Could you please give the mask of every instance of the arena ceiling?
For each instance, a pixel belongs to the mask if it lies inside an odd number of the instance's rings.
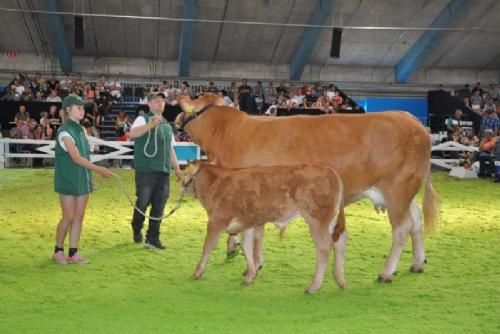
[[[340,58],[330,58],[332,28],[318,29],[307,63],[321,65],[333,64],[384,67],[396,67],[427,30],[410,30],[429,27],[453,0],[255,0],[251,1],[227,0],[173,0],[169,1],[151,0],[54,0],[62,13],[84,13],[84,42],[84,48],[75,49],[73,15],[63,15],[64,34],[67,38],[71,56],[146,58],[169,60],[179,60],[183,21],[156,20],[154,17],[183,19],[187,2],[195,3],[195,19],[213,20],[218,22],[195,22],[188,41],[191,47],[190,61],[235,61],[274,64],[291,64],[301,44],[301,39],[308,28],[300,25],[311,24],[319,3],[332,3],[331,9],[325,4],[327,14],[321,25],[351,27],[394,27],[399,29],[343,29]],[[480,70],[500,70],[500,0],[475,0],[468,2],[464,9],[459,12],[452,23],[446,26],[437,45],[428,49],[419,66],[430,68],[437,67],[468,68]],[[48,14],[35,11],[46,11],[46,1],[26,0],[0,0],[0,46],[3,51],[48,55],[53,55],[55,51]],[[262,24],[256,25],[230,23],[221,21],[253,21],[272,23],[277,25]],[[109,15],[122,15],[131,17],[109,17]],[[138,16],[151,18],[141,20]],[[90,14],[104,14],[96,17]]]

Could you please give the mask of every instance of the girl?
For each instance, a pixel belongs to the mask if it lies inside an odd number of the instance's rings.
[[[89,194],[92,190],[92,182],[90,170],[94,171],[107,178],[112,176],[112,172],[106,168],[98,166],[90,162],[90,147],[83,128],[79,123],[84,117],[84,101],[76,95],[69,95],[62,101],[64,124],[58,129],[55,151],[55,165],[54,188],[60,196],[60,203],[62,211],[62,217],[56,229],[56,243],[53,257],[55,264],[63,264],[70,263],[85,264],[89,262],[78,253],[78,247],[84,214]],[[67,234],[69,234],[69,255],[65,259],[63,245]]]

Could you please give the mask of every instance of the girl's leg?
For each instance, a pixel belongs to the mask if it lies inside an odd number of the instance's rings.
[[[79,242],[82,229],[83,219],[85,212],[86,207],[88,200],[89,195],[85,195],[81,196],[75,197],[75,203],[73,220],[70,227],[69,240],[69,248],[77,248]]]
[[[56,233],[56,247],[63,248],[66,235],[70,226],[74,220],[74,216],[76,205],[76,197],[74,196],[60,195],[60,202],[62,213],[62,218],[57,226]]]

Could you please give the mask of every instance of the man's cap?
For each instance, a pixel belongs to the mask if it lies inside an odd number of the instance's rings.
[[[147,96],[147,101],[149,102],[156,98],[157,97],[163,97],[161,98],[165,99],[165,95],[163,93],[159,92],[152,92],[154,93],[149,93]]]
[[[74,105],[80,106],[84,106],[85,103],[79,96],[75,95],[69,95],[65,97],[62,102],[62,107],[65,108]]]

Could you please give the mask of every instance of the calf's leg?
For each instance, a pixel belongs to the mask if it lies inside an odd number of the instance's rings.
[[[209,256],[215,246],[216,245],[220,235],[224,228],[223,224],[213,221],[209,220],[207,227],[207,232],[203,252],[199,262],[195,271],[192,276],[195,280],[201,278],[205,270],[206,265],[208,261]]]

